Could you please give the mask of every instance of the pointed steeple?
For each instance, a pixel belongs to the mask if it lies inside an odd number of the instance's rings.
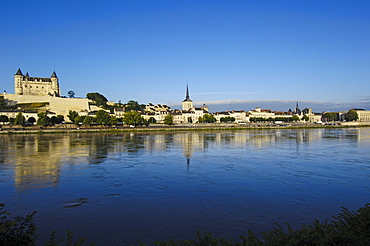
[[[26,76],[29,77],[29,73],[27,72],[26,71]]]
[[[186,97],[184,101],[187,101],[192,102],[191,98],[190,100],[188,85],[187,83],[186,92]]]
[[[23,75],[21,69],[19,68],[15,75]]]
[[[51,76],[51,78],[57,78],[57,77],[55,70]]]

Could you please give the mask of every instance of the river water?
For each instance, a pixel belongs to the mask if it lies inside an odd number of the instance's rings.
[[[322,220],[339,214],[341,205],[353,211],[370,201],[370,128],[326,128],[320,129],[288,129],[155,133],[93,133],[22,135],[0,135],[0,200],[13,215],[22,215],[37,210],[35,221],[40,232],[39,244],[48,239],[51,231],[56,230],[61,237],[66,230],[71,230],[77,238],[83,238],[98,245],[135,245],[138,239],[147,244],[160,240],[195,238],[196,229],[210,231],[216,236],[235,239],[251,230],[256,233],[273,229],[275,223],[288,223],[297,229],[302,223],[311,223],[315,218]]]

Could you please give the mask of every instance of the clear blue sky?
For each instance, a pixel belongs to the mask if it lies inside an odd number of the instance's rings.
[[[276,110],[287,110],[294,107],[297,100],[301,107],[312,107],[314,111],[329,110],[347,110],[351,107],[360,107],[370,109],[370,1],[312,0],[290,0],[196,1],[185,0],[151,1],[68,1],[47,0],[49,1],[16,0],[0,2],[0,89],[14,94],[13,76],[19,68],[33,76],[48,77],[55,70],[60,80],[62,95],[73,89],[78,97],[84,97],[89,92],[98,92],[106,96],[109,100],[126,102],[132,99],[141,103],[168,104],[176,109],[185,97],[186,82],[189,86],[190,97],[196,104],[206,102],[212,111],[224,109],[249,110],[257,106],[267,107]]]

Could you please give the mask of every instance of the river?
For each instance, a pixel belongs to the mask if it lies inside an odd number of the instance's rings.
[[[65,235],[65,230],[71,230],[77,238],[83,238],[98,245],[128,245],[137,244],[137,240],[150,244],[155,241],[162,240],[195,238],[196,230],[213,232],[214,236],[237,239],[238,235],[246,235],[248,229],[256,233],[273,229],[275,222],[282,225],[288,223],[297,229],[302,223],[311,223],[315,218],[322,220],[338,214],[342,206],[355,211],[370,200],[370,128],[324,128],[320,129],[275,129],[232,131],[194,131],[151,133],[84,133],[58,134],[0,135],[0,200],[13,215],[22,215],[37,210],[35,219],[40,235],[39,244],[48,239],[52,230],[56,230],[59,236]]]

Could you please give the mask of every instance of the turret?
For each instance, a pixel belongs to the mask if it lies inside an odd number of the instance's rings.
[[[15,85],[14,83],[15,93],[17,95],[23,95],[22,81],[24,76],[23,75],[21,70],[20,67],[14,76],[14,81]]]
[[[50,78],[52,82],[52,89],[54,92],[54,96],[55,96],[59,97],[60,95],[59,80],[57,76],[55,71],[54,71]]]

